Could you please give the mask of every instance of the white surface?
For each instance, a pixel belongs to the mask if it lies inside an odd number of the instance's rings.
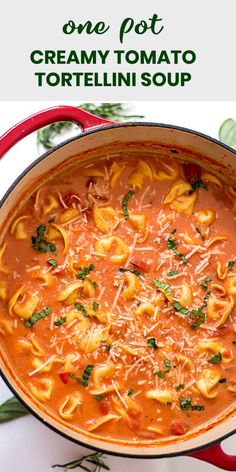
[[[63,438],[47,428],[32,416],[28,416],[5,424],[0,425],[0,472],[48,472],[52,471],[51,466],[56,463],[64,463],[77,458],[81,455],[88,453],[85,449]],[[133,104],[131,113],[144,114],[146,121],[155,121],[183,126],[203,132],[217,138],[219,125],[227,118],[236,118],[236,102],[155,102],[151,103],[143,102]],[[221,469],[194,459],[181,457],[169,459],[147,460],[128,459],[109,457],[106,461],[111,468],[111,472],[117,472],[121,470],[129,470],[129,472],[142,472],[145,467],[145,472],[188,472],[190,469],[195,472],[201,468],[201,472],[217,472]],[[15,177],[31,162],[38,156],[35,134],[26,139],[9,152],[0,163],[0,197],[1,197]],[[0,113],[0,135],[17,122],[29,115],[45,108],[50,107],[59,103],[45,102],[1,102]],[[236,454],[235,435],[224,442],[224,448],[228,453]],[[0,403],[12,395],[1,379],[0,381]],[[79,104],[70,102],[65,104]]]

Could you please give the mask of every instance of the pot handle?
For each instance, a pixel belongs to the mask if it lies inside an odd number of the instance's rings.
[[[202,460],[214,465],[224,470],[231,471],[236,471],[236,455],[229,455],[224,452],[220,443],[217,444],[210,447],[191,454],[188,454],[188,456],[196,458],[200,460]]]
[[[33,132],[38,130],[41,128],[58,121],[70,121],[78,125],[81,129],[84,132],[101,126],[113,124],[113,122],[101,118],[79,108],[68,106],[57,106],[39,112],[34,114],[15,125],[0,137],[0,159],[4,156],[6,152],[22,139]]]

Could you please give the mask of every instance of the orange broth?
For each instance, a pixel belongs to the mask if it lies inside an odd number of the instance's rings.
[[[198,166],[170,161],[128,159],[124,155],[115,161],[105,159],[81,169],[78,165],[52,178],[31,197],[16,216],[2,244],[0,254],[0,302],[1,308],[0,329],[1,341],[15,370],[31,396],[66,423],[108,439],[139,441],[181,436],[212,419],[234,404],[236,389],[236,319],[234,303],[236,294],[235,237],[235,190]]]

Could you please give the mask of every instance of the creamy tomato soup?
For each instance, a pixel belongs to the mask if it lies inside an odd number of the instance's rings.
[[[31,196],[12,222],[0,249],[0,329],[1,341],[15,371],[32,398],[65,423],[105,439],[131,441],[156,440],[185,435],[234,406],[236,391],[236,318],[235,309],[236,283],[235,190],[198,166],[175,161],[127,157],[124,153],[114,160],[105,158],[81,168],[78,164],[51,179]]]

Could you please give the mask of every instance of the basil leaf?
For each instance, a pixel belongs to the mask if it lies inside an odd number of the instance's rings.
[[[214,363],[212,364],[218,363],[222,361],[222,355],[219,351],[219,353],[212,357],[207,361],[210,363]]]
[[[41,319],[45,317],[49,314],[50,314],[50,309],[51,308],[47,307],[40,312],[32,315],[28,320],[24,322],[24,324],[26,327],[30,327],[34,324]]]
[[[81,312],[82,312],[85,317],[89,317],[89,315],[86,309],[82,304],[77,303],[74,305],[77,310]]]
[[[153,279],[152,281],[155,286],[161,289],[165,292],[166,295],[170,297],[172,293],[171,290],[170,286],[165,282],[163,282],[157,279]]]
[[[135,193],[135,191],[130,190],[124,197],[122,201],[122,209],[126,220],[129,219],[128,204],[129,201]]]
[[[82,280],[84,280],[90,273],[90,272],[94,270],[94,265],[92,264],[90,264],[89,267],[85,267],[85,268],[78,271],[78,278]]]
[[[147,345],[152,347],[154,350],[157,350],[158,348],[157,342],[155,338],[154,337],[152,338],[147,339]]]
[[[53,267],[57,267],[58,265],[56,260],[52,259],[48,259],[47,262]]]
[[[185,265],[187,263],[187,259],[186,258],[178,249],[176,245],[176,239],[171,236],[170,236],[167,241],[167,245],[168,249],[173,251],[182,261]]]
[[[66,315],[65,317],[61,317],[61,318],[56,320],[55,322],[54,320],[54,325],[56,326],[60,326],[64,324],[65,323],[67,318],[66,319]]]
[[[14,397],[12,397],[0,405],[0,423],[8,422],[13,420],[27,415],[31,413]]]
[[[222,124],[219,130],[219,138],[222,142],[235,149],[236,149],[236,122],[232,119],[226,119]]]

